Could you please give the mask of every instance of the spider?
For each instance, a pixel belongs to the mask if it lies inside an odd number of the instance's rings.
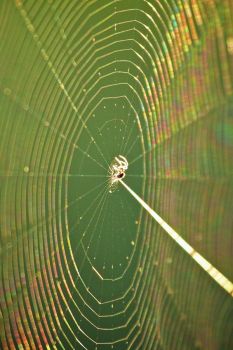
[[[124,156],[120,155],[119,156],[114,158],[114,160],[109,168],[110,182],[110,188],[111,188],[115,189],[115,185],[117,185],[118,181],[124,178],[125,176],[125,172],[128,168],[128,162],[126,158]],[[112,192],[111,189],[110,192]]]

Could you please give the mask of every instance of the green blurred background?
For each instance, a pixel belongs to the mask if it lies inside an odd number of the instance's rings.
[[[170,225],[229,280],[233,280],[232,258],[233,200],[233,6],[231,0],[111,0],[0,0],[0,227],[1,231],[0,252],[1,281],[0,288],[0,338],[3,349],[140,349],[163,350],[188,349],[228,350],[233,348],[233,297],[222,288],[180,248],[119,183],[113,194],[109,192],[109,168],[115,156],[124,155],[130,164],[124,181],[134,190]]]

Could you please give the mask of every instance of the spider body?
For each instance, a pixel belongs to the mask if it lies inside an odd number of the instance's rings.
[[[116,157],[115,157],[112,163],[109,168],[110,182],[110,192],[113,192],[112,189],[114,190],[118,182],[125,177],[125,172],[128,168],[128,162],[126,158],[124,156],[120,155]]]
[[[117,177],[118,178],[120,179],[121,178],[125,177],[125,173],[123,172],[122,172],[118,174]]]

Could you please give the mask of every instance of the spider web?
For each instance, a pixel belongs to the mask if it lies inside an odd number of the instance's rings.
[[[233,146],[232,100],[233,10],[231,1],[150,1],[125,1],[94,0],[87,1],[37,0],[11,2],[3,0],[0,5],[0,116],[1,134],[0,153],[1,199],[0,203],[1,239],[0,338],[4,349],[173,349],[228,349],[232,347],[232,298],[193,261],[134,200],[120,184],[115,192],[109,193],[108,169],[115,156],[123,155],[130,164],[124,180],[188,242],[229,279],[233,280],[232,261],[232,184]]]

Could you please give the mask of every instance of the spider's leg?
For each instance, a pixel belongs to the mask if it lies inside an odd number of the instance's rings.
[[[119,158],[121,158],[121,162],[128,166],[128,161],[127,160],[124,156],[120,155],[119,154]]]
[[[118,162],[119,166],[121,166],[125,164],[125,161],[120,159],[117,157],[115,157],[116,161]]]

